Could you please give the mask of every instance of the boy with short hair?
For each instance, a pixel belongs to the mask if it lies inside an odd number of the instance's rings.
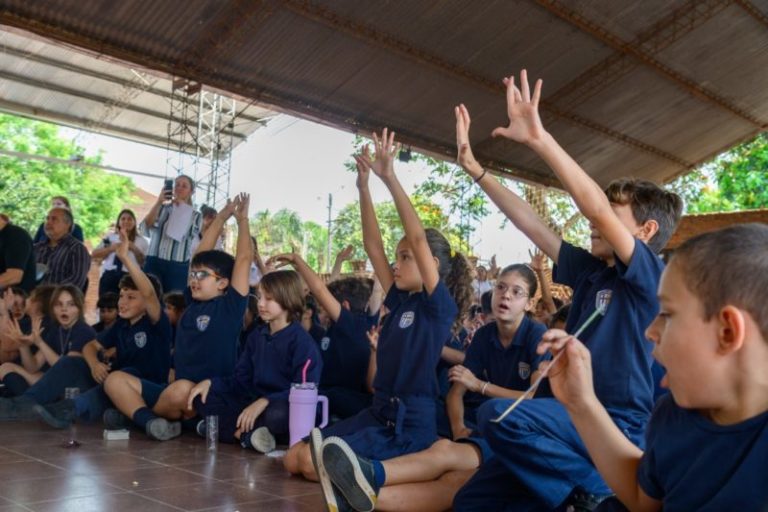
[[[107,292],[100,296],[97,302],[97,307],[99,310],[99,322],[93,325],[94,330],[98,333],[105,331],[111,327],[118,318],[118,307],[119,295],[113,292]]]
[[[630,510],[677,512],[681,511],[764,510],[768,500],[768,488],[763,484],[768,458],[768,347],[768,308],[764,297],[768,282],[768,225],[747,223],[707,233],[687,241],[677,249],[663,275],[659,287],[660,313],[646,331],[654,346],[654,357],[668,369],[662,383],[671,390],[656,405],[647,430],[647,443],[644,453],[626,439],[598,399],[593,386],[590,352],[581,342],[561,331],[553,330],[546,333],[538,351],[565,352],[549,371],[552,391],[565,406],[594,463],[618,499]]]
[[[320,391],[328,397],[331,414],[341,418],[347,418],[353,416],[370,405],[373,396],[366,389],[366,379],[371,350],[366,334],[379,318],[367,316],[366,307],[372,291],[372,287],[359,278],[348,278],[338,279],[326,285],[298,254],[289,253],[271,257],[270,262],[290,263],[307,284],[316,300],[329,317],[330,324],[324,336],[318,344],[323,358],[323,368],[320,383]]]
[[[155,277],[144,273],[133,258],[129,258],[129,240],[125,231],[120,232],[120,241],[115,252],[128,274],[123,276],[119,283],[120,297],[117,305],[120,317],[108,328],[84,346],[82,353],[97,386],[82,394],[74,400],[66,399],[47,406],[38,405],[33,408],[44,421],[55,428],[65,428],[77,417],[95,421],[111,403],[101,386],[112,370],[119,371],[159,384],[166,382],[170,364],[171,325],[162,307],[160,299],[162,292],[160,283]],[[109,363],[104,356],[105,351],[114,351],[114,361]]]
[[[594,353],[596,393],[627,437],[639,446],[653,405],[652,349],[643,332],[659,310],[655,292],[664,265],[657,255],[672,234],[683,210],[679,196],[641,180],[618,180],[603,191],[542,126],[538,111],[542,82],[538,80],[532,94],[525,70],[521,71],[521,89],[516,88],[513,77],[506,78],[509,125],[495,129],[492,133],[527,145],[546,161],[592,226],[591,251],[575,248],[556,235],[525,201],[490,177],[476,161],[469,146],[469,113],[463,105],[456,107],[458,162],[510,219],[555,263],[553,278],[575,290],[566,330],[572,332],[597,309],[606,307],[604,315],[586,329],[582,335]],[[483,404],[478,413],[479,428],[497,456],[494,466],[484,464],[457,496],[453,505],[458,509],[504,509],[511,502],[522,511],[527,508],[555,509],[564,505],[590,511],[609,491],[594,467],[564,408],[555,399],[526,400],[501,423],[489,422],[511,405],[509,400],[496,399]]]
[[[176,380],[172,384],[165,386],[121,372],[112,372],[103,385],[110,398],[122,414],[110,409],[105,414],[105,424],[112,427],[125,426],[126,415],[151,438],[158,440],[169,440],[181,434],[180,420],[194,418],[196,411],[187,409],[187,397],[195,383],[211,377],[224,377],[232,375],[237,358],[238,339],[248,295],[248,273],[251,260],[251,247],[248,222],[249,195],[241,194],[223,208],[204,235],[192,260],[188,286],[185,292],[187,307],[178,324],[173,359]],[[228,218],[234,215],[237,220],[238,238],[235,258],[219,250],[210,250],[215,244],[218,233]]]

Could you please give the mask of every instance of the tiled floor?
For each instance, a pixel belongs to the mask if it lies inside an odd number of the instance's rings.
[[[68,435],[66,431],[54,431],[42,424],[31,422],[17,423],[1,422],[0,427],[0,512],[35,511],[67,512],[178,511],[243,511],[307,512],[324,510],[318,485],[288,475],[282,467],[282,461],[229,445],[220,445],[215,454],[207,452],[204,440],[186,432],[181,438],[163,443],[149,440],[138,431],[132,431],[130,441],[103,441],[101,426],[78,426],[77,436],[82,445],[71,450],[61,446]]]

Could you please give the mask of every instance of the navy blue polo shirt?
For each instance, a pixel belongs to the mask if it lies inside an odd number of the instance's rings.
[[[415,395],[424,397],[437,398],[438,388],[435,372],[445,341],[449,338],[452,325],[459,311],[446,285],[441,280],[430,296],[425,290],[415,293],[398,290],[395,285],[391,286],[383,303],[390,311],[383,323],[379,338],[377,352],[377,371],[373,385],[376,392],[387,395],[404,396]]]
[[[272,402],[278,400],[287,400],[291,384],[302,382],[302,370],[308,358],[312,361],[307,371],[307,382],[319,382],[323,363],[315,342],[302,326],[297,322],[293,322],[273,335],[269,331],[269,326],[258,327],[249,337],[232,376],[213,378],[211,388],[213,392],[242,396],[252,400],[265,397]]]
[[[695,410],[683,409],[676,405],[671,395],[666,395],[659,399],[646,432],[646,447],[637,472],[639,485],[648,496],[662,501],[664,512],[693,511],[705,512],[763,510],[768,503],[768,488],[765,484],[765,471],[768,464],[768,411],[737,424],[725,426],[717,425]]]
[[[46,344],[55,352],[59,355],[66,355],[69,351],[81,352],[85,344],[97,338],[97,334],[94,329],[82,320],[78,320],[72,327],[68,329],[61,326],[55,322],[51,322],[41,335]]]
[[[113,370],[132,368],[138,371],[141,378],[157,383],[163,383],[167,382],[170,365],[170,357],[171,327],[170,322],[164,311],[154,325],[148,315],[143,316],[132,325],[129,320],[120,318],[108,329],[99,335],[99,343],[106,349],[116,347],[116,358]]]
[[[617,256],[615,266],[611,267],[585,250],[563,242],[553,274],[554,281],[574,288],[573,301],[566,325],[567,332],[572,333],[593,313],[597,305],[608,303],[605,316],[596,320],[580,337],[591,353],[595,391],[601,403],[613,414],[644,424],[653,407],[652,343],[646,339],[645,331],[658,313],[657,287],[665,264],[644,242],[635,239],[635,248],[628,267]]]
[[[186,379],[196,382],[209,378],[232,375],[237,359],[239,334],[243,326],[245,309],[247,305],[247,297],[240,294],[230,285],[225,293],[210,300],[202,301],[193,299],[188,287],[184,290],[185,300],[188,305],[178,323],[177,328],[173,361],[177,379]]]
[[[531,383],[531,376],[546,356],[537,354],[536,348],[546,330],[546,326],[529,318],[525,314],[509,346],[505,348],[499,339],[497,322],[492,322],[477,330],[467,350],[464,365],[468,369],[479,379],[512,390],[527,390]],[[489,398],[476,393],[468,393],[466,399],[470,403],[478,405]]]
[[[322,387],[326,388],[335,387],[342,387],[357,391],[364,391],[371,350],[366,333],[372,326],[371,322],[372,318],[363,313],[356,314],[342,307],[338,320],[332,323],[325,334],[319,341],[319,346],[323,361],[323,370],[320,382]]]

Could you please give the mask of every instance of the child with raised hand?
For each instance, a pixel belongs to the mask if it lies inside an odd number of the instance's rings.
[[[313,430],[308,443],[296,443],[285,456],[285,466],[292,474],[300,473],[310,479],[320,479],[322,490],[329,508],[336,509],[343,500],[332,485],[323,466],[321,441],[323,435],[343,440],[357,453],[365,457],[381,460],[425,449],[436,440],[435,401],[438,392],[435,371],[444,344],[450,335],[452,326],[459,322],[470,306],[471,278],[468,265],[462,255],[453,253],[444,236],[435,230],[425,230],[393,170],[393,161],[398,148],[394,143],[394,135],[385,128],[380,139],[375,133],[376,159],[372,160],[366,147],[361,155],[356,156],[364,246],[378,278],[387,295],[384,304],[390,312],[384,322],[379,336],[376,354],[377,369],[375,377],[373,405],[352,418],[341,421],[323,431]],[[405,237],[398,243],[395,263],[391,268],[385,253],[368,185],[368,177],[371,170],[380,177],[391,193],[405,232]],[[459,308],[451,292],[458,292],[462,298]]]
[[[276,441],[287,442],[289,430],[288,415],[288,397],[291,384],[302,382],[302,371],[307,361],[311,361],[306,376],[308,382],[318,382],[322,367],[322,362],[315,342],[299,323],[304,307],[304,300],[301,281],[294,271],[278,271],[265,274],[259,284],[259,315],[267,325],[259,328],[250,335],[232,376],[221,376],[201,381],[191,389],[188,399],[188,409],[197,411],[201,416],[215,415],[219,416],[219,440],[229,443],[239,442],[243,448],[251,448],[263,454],[275,449]],[[204,429],[204,420],[200,420],[198,431],[202,436]]]
[[[55,323],[46,330],[42,331],[42,319],[38,317],[33,322],[31,335],[19,335],[22,364],[32,377],[37,372],[43,372],[22,395],[9,400],[0,398],[0,419],[22,419],[34,417],[33,405],[51,403],[63,395],[66,387],[77,387],[84,391],[94,385],[82,354],[83,347],[90,341],[96,338],[96,332],[85,322],[83,314],[84,306],[82,293],[79,288],[72,285],[57,286],[51,297],[51,310]],[[33,346],[38,350],[32,353]]]
[[[458,162],[514,224],[555,263],[553,279],[574,289],[573,304],[565,329],[572,333],[598,308],[607,307],[604,315],[586,329],[582,337],[593,352],[596,393],[627,437],[639,446],[653,405],[652,346],[645,338],[644,329],[659,311],[655,292],[664,265],[657,255],[674,231],[682,210],[682,203],[678,196],[646,181],[625,179],[614,181],[603,191],[557,143],[542,125],[538,111],[542,85],[540,79],[531,92],[526,72],[522,70],[519,90],[513,77],[506,78],[509,125],[495,129],[493,133],[527,145],[545,160],[592,226],[591,251],[580,249],[565,242],[545,224],[526,202],[487,174],[474,158],[469,143],[470,114],[464,104],[455,108],[458,152]],[[491,446],[498,460],[496,473],[483,481],[472,481],[459,492],[454,504],[457,509],[502,509],[512,501],[521,508],[573,506],[588,509],[610,492],[589,458],[564,408],[554,399],[526,400],[501,423],[490,422],[510,405],[510,400],[493,400],[483,404],[478,413],[479,428]]]
[[[145,274],[134,258],[130,257],[130,241],[127,230],[123,229],[119,234],[119,243],[115,244],[114,254],[121,262],[127,273],[119,281],[120,295],[118,302],[119,317],[111,327],[86,344],[82,352],[95,386],[73,400],[67,399],[47,406],[37,405],[34,410],[44,421],[55,428],[65,428],[77,417],[90,421],[100,418],[111,402],[101,386],[112,371],[119,371],[160,385],[166,382],[170,364],[171,324],[161,305],[162,290],[157,278]],[[115,351],[114,359],[109,365],[103,358],[104,351]]]
[[[248,293],[248,276],[252,253],[248,221],[249,195],[239,194],[223,208],[206,231],[190,264],[189,284],[185,291],[185,300],[188,305],[178,323],[173,358],[176,379],[171,385],[161,384],[120,371],[110,373],[104,384],[104,389],[117,409],[105,410],[104,419],[108,428],[125,428],[129,418],[151,438],[162,441],[177,437],[181,432],[181,420],[194,419],[195,411],[187,408],[189,393],[195,383],[214,377],[232,376],[237,359],[238,338],[246,306]],[[231,215],[237,219],[238,235],[235,257],[214,249],[220,228]]]
[[[309,287],[318,304],[329,318],[329,324],[324,334],[318,342],[323,360],[323,369],[320,381],[320,389],[322,394],[328,397],[330,413],[340,418],[353,416],[370,405],[371,395],[366,390],[366,378],[370,352],[370,347],[366,335],[378,319],[377,315],[371,317],[366,314],[366,306],[371,294],[371,287],[360,278],[347,278],[335,280],[327,286],[297,253],[287,253],[271,257],[269,262],[276,262],[279,266],[291,264]]]
[[[495,320],[479,329],[467,351],[464,365],[455,365],[449,373],[452,386],[448,394],[448,412],[454,441],[442,438],[426,450],[383,461],[372,461],[357,455],[330,438],[323,452],[326,469],[331,479],[355,510],[389,510],[440,511],[450,509],[455,495],[481,464],[492,460],[493,455],[487,443],[475,429],[476,408],[484,401],[494,397],[519,398],[537,377],[537,367],[545,357],[535,352],[546,327],[530,319],[527,314],[533,306],[538,281],[531,269],[522,263],[506,267],[501,271],[493,288],[492,309]],[[385,476],[383,487],[376,486],[374,474],[378,464]],[[483,468],[494,467],[486,463]]]
[[[688,240],[676,250],[659,284],[660,313],[646,331],[654,346],[653,356],[667,368],[663,383],[671,392],[658,400],[648,427],[645,452],[634,446],[616,426],[594,390],[590,350],[579,341],[559,330],[547,332],[539,350],[566,351],[552,366],[549,376],[554,394],[564,404],[596,466],[620,502],[629,510],[674,512],[679,511],[764,510],[768,502],[768,488],[763,484],[768,458],[768,319],[764,292],[768,284],[768,225],[747,223],[707,233]]]

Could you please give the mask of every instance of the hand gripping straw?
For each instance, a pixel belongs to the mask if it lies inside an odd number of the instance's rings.
[[[559,352],[550,360],[550,364],[541,372],[537,378],[527,390],[500,415],[496,418],[489,420],[494,423],[499,423],[508,415],[525,399],[534,392],[543,379],[547,376],[549,370],[552,366],[565,351],[565,348]],[[600,304],[578,329],[573,335],[577,339],[583,332],[597,317],[605,314],[608,304]]]

